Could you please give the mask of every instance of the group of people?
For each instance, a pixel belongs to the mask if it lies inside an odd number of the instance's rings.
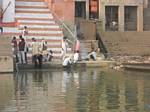
[[[40,67],[42,66],[42,62],[45,61],[51,61],[53,56],[53,52],[54,51],[50,50],[48,52],[47,45],[48,47],[47,42],[43,37],[42,41],[38,42],[35,38],[32,38],[32,42],[29,44],[28,40],[27,42],[28,31],[26,26],[25,25],[23,32],[22,31],[22,35],[19,36],[19,39],[18,39],[14,36],[11,42],[13,47],[12,46],[13,50],[13,53],[15,57],[16,61],[16,63],[23,64],[27,64],[28,62],[27,54],[29,53],[29,48],[31,48],[32,56],[32,62],[34,63],[35,67]]]
[[[27,53],[28,55],[29,49],[30,48],[31,48],[32,54],[32,62],[34,63],[35,67],[41,67],[43,61],[51,61],[53,56],[53,52],[52,50],[48,50],[48,46],[47,42],[43,37],[42,41],[38,41],[34,38],[32,38],[32,42],[28,43],[27,38],[28,40],[28,30],[26,26],[25,25],[22,33],[23,34],[19,36],[19,39],[18,39],[14,36],[12,40],[13,52],[17,63],[23,64],[27,64],[28,62]],[[65,68],[66,67],[73,63],[77,63],[80,60],[87,60],[91,59],[95,61],[96,61],[97,55],[97,51],[99,52],[100,49],[98,49],[92,48],[91,52],[83,59],[81,59],[80,52],[81,54],[80,47],[80,43],[79,39],[77,39],[74,47],[74,54],[70,56],[66,55],[68,54],[67,47],[69,42],[72,42],[68,40],[66,36],[64,36],[61,42],[61,52],[62,64]]]
[[[19,35],[19,40],[14,36],[11,42],[13,50],[13,53],[15,57],[16,61],[17,62],[25,64],[27,63],[27,53],[29,49],[28,50],[28,46],[27,39],[28,31],[26,26],[24,26],[23,30],[21,35]]]
[[[42,62],[45,61],[51,61],[53,56],[53,51],[51,50],[48,51],[47,46],[47,41],[44,40],[46,39],[42,39],[42,41],[40,42],[36,42],[38,41],[34,38],[32,38],[32,43],[31,48],[32,46],[32,62],[34,63],[35,67],[39,66],[40,68],[42,66]]]
[[[62,41],[62,65],[66,68],[70,67],[71,64],[74,64],[81,60],[88,60],[92,59],[90,60],[96,61],[97,59],[97,55],[100,54],[100,48],[93,48],[92,46],[91,51],[89,51],[87,55],[83,58],[81,59],[81,56],[80,43],[79,39],[76,40],[74,48],[74,54],[69,56],[67,54],[67,37],[64,37]]]

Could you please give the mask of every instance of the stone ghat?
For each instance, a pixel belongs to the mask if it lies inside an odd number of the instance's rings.
[[[114,68],[112,69],[119,70],[123,70],[121,69],[128,70],[135,70],[146,71],[150,71],[150,56],[115,56],[117,57],[113,57],[110,59],[116,61],[116,65],[112,67]]]
[[[114,56],[116,57],[110,57],[112,58],[109,60],[113,60],[117,62],[118,63],[124,63],[137,64],[150,64],[150,56]]]
[[[72,63],[71,68],[75,69],[76,68],[86,68],[93,67],[93,68],[97,67],[104,68],[102,67],[107,68],[108,68],[112,67],[115,63],[115,61],[100,60],[96,61],[81,61],[75,64],[73,64]],[[36,69],[32,63],[28,64],[18,64],[16,65],[16,69],[19,71],[30,70],[41,69],[45,69],[49,70],[50,69],[63,69],[63,67],[61,62],[47,62],[43,63],[43,64],[41,68],[39,68],[37,67]]]

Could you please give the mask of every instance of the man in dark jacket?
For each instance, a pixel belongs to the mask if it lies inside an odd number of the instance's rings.
[[[21,63],[25,64],[26,63],[25,58],[25,42],[24,37],[23,39],[21,35],[18,37],[20,38],[19,43],[19,63]]]

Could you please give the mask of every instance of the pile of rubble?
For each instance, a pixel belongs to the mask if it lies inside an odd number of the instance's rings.
[[[113,60],[117,62],[118,63],[134,63],[137,64],[135,63],[139,64],[141,63],[142,64],[150,64],[150,56],[114,56],[116,57],[112,57],[111,60]]]
[[[112,68],[116,70],[122,70],[120,69],[125,67],[123,66],[126,64],[132,64],[130,65],[134,64],[132,65],[138,64],[138,65],[142,64],[140,65],[146,64],[146,65],[150,64],[150,56],[113,56],[115,57],[111,57],[110,60],[115,61],[116,61],[116,63]]]

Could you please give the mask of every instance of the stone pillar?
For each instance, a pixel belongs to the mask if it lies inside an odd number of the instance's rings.
[[[139,5],[137,8],[137,31],[143,31],[143,5]]]
[[[148,0],[144,0],[144,8],[147,8],[148,6]]]
[[[124,31],[124,17],[125,19],[124,12],[124,5],[120,5],[119,7],[118,14],[118,20],[119,18],[118,23],[119,31],[125,32]]]
[[[106,5],[102,4],[100,5],[99,6],[99,19],[102,23],[102,28],[105,32],[105,23],[106,19],[105,14],[105,6]]]
[[[86,3],[86,19],[89,20],[89,0],[87,0]]]
[[[15,0],[5,0],[5,3],[4,0],[3,0],[3,2],[2,2],[3,4],[2,4],[2,8],[4,12],[5,9],[7,8],[7,10],[5,12],[3,16],[3,22],[14,22],[15,21]],[[8,8],[7,7],[8,7]]]

